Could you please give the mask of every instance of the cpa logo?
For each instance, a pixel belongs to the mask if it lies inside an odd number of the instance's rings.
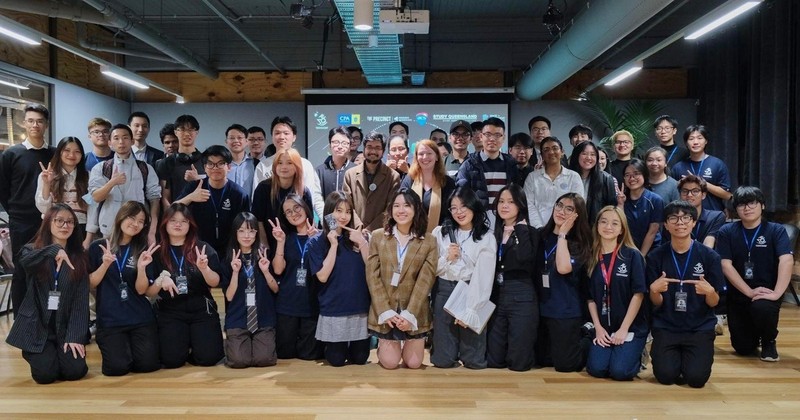
[[[352,124],[351,114],[339,114],[337,117],[337,121],[339,125],[342,125],[347,126]]]
[[[621,263],[618,267],[618,274],[626,274],[629,272],[625,263]]]
[[[427,123],[427,119],[428,121],[429,114],[425,112],[420,112],[416,114],[416,122],[421,126],[425,126]]]
[[[761,247],[766,246],[766,242],[767,242],[764,236],[762,235],[760,235],[756,240],[756,245]]]
[[[694,274],[699,275],[704,274],[704,267],[702,263],[698,263],[693,267],[694,273]]]
[[[315,120],[316,118],[317,126],[320,127],[326,127],[327,125],[327,118],[325,114],[319,112],[315,112],[314,115]]]

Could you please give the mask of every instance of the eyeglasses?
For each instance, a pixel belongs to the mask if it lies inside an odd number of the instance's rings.
[[[753,202],[745,203],[741,203],[736,205],[736,209],[738,210],[742,210],[746,208],[749,209],[754,209],[758,206],[759,202],[757,201],[751,201]]]
[[[635,178],[643,176],[642,173],[636,172],[634,173],[628,173],[624,174],[624,178],[627,179],[635,179]]]
[[[331,141],[330,144],[331,147],[344,146],[348,146],[352,143],[348,141]]]
[[[257,142],[264,142],[265,140],[265,138],[261,137],[251,137],[247,139],[247,140],[254,143]]]
[[[229,164],[224,161],[214,162],[207,161],[204,165],[206,169],[222,169],[224,168]]]
[[[198,131],[198,130],[194,128],[189,128],[179,127],[174,130],[176,133],[180,133],[184,132],[189,133],[194,133]]]
[[[691,215],[672,215],[666,218],[667,223],[673,224],[677,224],[680,222],[686,224],[690,223],[693,219]]]
[[[505,135],[502,133],[482,133],[482,135],[485,139],[494,140],[496,141],[501,139]]]
[[[549,131],[549,128],[545,127],[534,127],[529,131],[533,132],[537,132],[540,133]]]
[[[48,122],[44,119],[27,119],[23,121],[29,125],[43,125],[47,123]]]
[[[680,192],[681,195],[692,196],[699,196],[702,192],[703,191],[699,188],[694,188],[696,189],[681,189]]]
[[[632,144],[632,141],[628,140],[618,140],[613,143],[616,145],[628,145]]]
[[[296,214],[300,214],[303,210],[301,206],[297,205],[296,205],[289,209],[284,209],[284,214],[287,216],[292,216]]]
[[[450,135],[455,138],[467,138],[471,137],[472,134],[468,132],[454,132],[450,133]]]
[[[76,220],[72,219],[55,218],[51,221],[58,227],[71,227],[75,225],[75,221]]]
[[[109,129],[106,129],[102,130],[91,130],[89,133],[92,135],[98,136],[101,135],[108,135],[110,134],[110,130]]]
[[[561,149],[559,147],[553,146],[555,147],[549,147],[541,149],[541,154],[553,152],[551,153],[554,153],[559,152]]]
[[[258,231],[254,229],[237,229],[237,234],[248,237],[255,237]]]
[[[189,221],[185,219],[170,219],[168,222],[169,224],[181,226],[179,225],[188,225],[189,223]]]
[[[659,127],[656,127],[655,130],[657,132],[667,132],[672,130],[676,127],[670,126],[663,126]]]
[[[458,214],[466,212],[469,208],[464,206],[460,207],[456,207],[454,206],[447,209],[449,210],[451,214]]]
[[[571,206],[567,206],[565,205],[561,202],[557,202],[555,206],[555,211],[560,211],[567,215],[571,214],[575,212],[575,207]]]

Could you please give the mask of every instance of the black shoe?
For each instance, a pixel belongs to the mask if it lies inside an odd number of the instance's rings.
[[[780,360],[776,347],[775,340],[768,342],[763,342],[760,357],[761,360],[767,362],[776,362]]]

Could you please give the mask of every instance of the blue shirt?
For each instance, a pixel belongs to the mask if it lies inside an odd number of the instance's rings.
[[[644,259],[638,250],[622,246],[619,251],[613,267],[610,267],[611,273],[610,287],[607,289],[601,263],[597,263],[592,272],[589,282],[589,298],[594,301],[597,306],[599,317],[602,325],[610,334],[619,329],[625,317],[634,294],[643,293],[646,299],[647,291],[644,272]],[[638,338],[646,338],[649,329],[645,309],[647,305],[643,302],[637,315],[629,329]],[[608,270],[612,254],[603,254],[603,262]],[[608,315],[603,316],[601,310],[603,303],[608,297]]]
[[[93,152],[89,152],[86,154],[85,165],[87,172],[91,172],[92,168],[99,163],[108,160],[112,159],[114,155],[113,151],[107,156],[103,157],[99,157]]]
[[[269,178],[261,182],[257,185],[252,198],[252,212],[258,221],[262,223],[265,227],[267,239],[267,245],[270,251],[270,258],[272,258],[276,244],[269,221],[274,221],[282,212],[282,205],[287,195],[295,191],[293,188],[281,189],[278,190],[277,202],[271,198],[271,186],[274,178]],[[303,191],[303,199],[307,206],[313,211],[314,209],[310,190],[306,186]],[[313,224],[313,215],[311,221]]]
[[[726,191],[730,190],[731,183],[728,169],[725,163],[720,159],[710,155],[707,155],[702,161],[696,162],[688,158],[677,163],[671,168],[671,176],[679,181],[683,175],[693,174],[704,179],[709,183],[722,188]],[[725,208],[723,200],[717,197],[712,194],[708,193],[702,203],[704,209],[723,211]]]
[[[327,316],[344,316],[368,313],[371,301],[366,279],[366,269],[361,253],[348,248],[345,244],[344,238],[340,236],[334,267],[328,278],[327,282],[320,284],[318,297],[320,315]],[[330,248],[328,238],[321,234],[310,239],[307,257],[310,267],[310,273],[316,274],[320,271]]]
[[[231,162],[230,165],[230,169],[228,173],[227,178],[238,185],[249,194],[253,189],[253,183],[255,175],[255,165],[252,158],[246,154],[244,159],[241,163]]]
[[[187,184],[177,199],[180,199],[192,193],[197,187],[197,182],[202,182],[203,188],[209,190],[211,197],[205,202],[193,202],[188,206],[198,226],[198,235],[200,239],[208,243],[219,253],[223,253],[227,247],[229,236],[236,234],[232,230],[233,219],[240,213],[250,210],[250,199],[248,193],[235,183],[227,181],[222,189],[211,188],[207,179],[206,179],[201,181],[195,181]]]
[[[120,272],[117,263],[112,263],[96,290],[96,318],[99,328],[107,328],[131,326],[155,322],[154,312],[148,299],[136,291],[135,284],[138,271],[137,264],[138,256],[130,252],[125,256],[128,246],[121,246],[117,253],[117,262],[122,265],[122,279],[120,279]],[[98,269],[102,264],[103,252],[99,245],[105,246],[105,240],[101,239],[93,242],[90,246],[88,252],[90,273]],[[127,295],[127,300],[123,301],[121,297],[121,282],[126,283]]]
[[[661,197],[651,191],[645,189],[639,199],[635,200],[629,198],[625,200],[624,209],[631,235],[635,245],[641,249],[642,245],[651,223],[661,224],[663,220],[663,213],[664,203]],[[651,250],[658,246],[661,240],[661,234],[657,232],[652,245]]]
[[[549,276],[549,287],[542,287],[540,306],[540,314],[545,317],[557,319],[580,318],[584,313],[585,299],[581,299],[579,287],[582,264],[571,258],[572,272],[564,275],[557,272],[555,261],[557,236],[552,233],[545,238],[540,257],[544,263],[544,270]]]
[[[284,250],[286,265],[282,274],[276,278],[279,283],[279,290],[276,301],[276,309],[278,314],[299,317],[311,317],[319,315],[319,309],[316,280],[309,268],[309,255],[307,249],[302,263],[307,272],[306,285],[302,286],[297,286],[297,270],[301,265],[301,251],[309,240],[307,236],[298,234],[294,232],[286,232],[286,241]],[[298,240],[300,245],[298,248]]]
[[[694,285],[674,283],[670,283],[667,291],[662,293],[663,301],[661,305],[652,310],[652,330],[660,329],[675,333],[713,331],[717,321],[714,309],[706,304],[704,296],[696,294]],[[664,244],[649,253],[646,259],[646,273],[648,287],[665,272],[667,278],[681,279],[678,267],[682,270],[687,267],[682,280],[699,280],[701,275],[718,292],[723,289],[724,281],[722,273],[720,257],[715,251],[693,240],[690,256],[688,251],[682,254],[674,252],[677,265],[673,259],[673,250],[670,242]],[[676,292],[682,291],[686,293],[686,312],[675,312]],[[691,258],[687,264],[687,257]]]
[[[275,303],[275,295],[268,286],[265,276],[258,266],[258,253],[241,254],[242,267],[239,271],[236,281],[238,282],[237,289],[231,301],[226,301],[225,329],[240,328],[247,329],[247,316],[246,291],[248,284],[245,261],[251,261],[253,272],[258,323],[260,328],[275,327],[277,317]],[[220,285],[225,293],[232,282],[232,270],[230,266],[230,261],[226,261],[222,266]]]
[[[166,250],[167,258],[162,260],[162,252],[160,248],[153,256],[153,261],[147,268],[148,278],[155,280],[163,270],[169,271],[174,282],[180,274],[187,277],[188,294],[171,296],[169,292],[163,290],[159,291],[160,300],[158,304],[158,311],[176,311],[181,312],[194,310],[210,303],[216,305],[210,290],[210,286],[206,282],[202,274],[196,266],[189,261],[188,255],[183,260],[182,269],[178,268],[183,256],[182,246],[171,246]],[[216,273],[221,273],[220,260],[216,251],[205,242],[198,240],[195,247],[202,250],[205,245],[209,268]],[[194,248],[187,252],[195,253]]]
[[[723,212],[703,209],[691,233],[692,238],[702,243],[707,237],[717,237],[718,232],[725,223],[725,216]],[[662,241],[665,242],[670,240],[670,234],[666,229],[662,229]]]

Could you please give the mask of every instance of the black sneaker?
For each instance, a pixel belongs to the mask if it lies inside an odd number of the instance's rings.
[[[760,356],[760,360],[767,362],[778,362],[780,359],[776,348],[776,344],[774,340],[770,342],[766,342],[762,343],[762,348]]]

